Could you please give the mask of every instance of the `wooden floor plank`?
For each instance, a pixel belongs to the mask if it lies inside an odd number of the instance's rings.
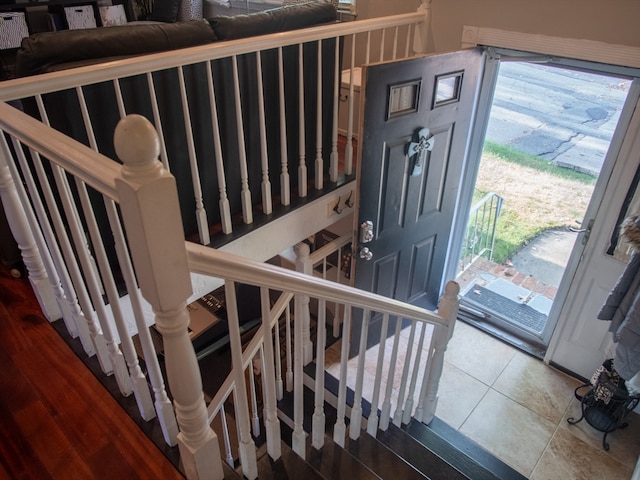
[[[27,279],[13,279],[4,268],[0,269],[0,385],[0,478],[38,478],[146,479],[150,478],[179,479],[184,478],[133,421],[73,352],[42,314]]]

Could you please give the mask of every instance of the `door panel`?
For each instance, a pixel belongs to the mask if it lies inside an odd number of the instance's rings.
[[[443,281],[443,274],[461,180],[466,162],[467,145],[477,97],[477,89],[484,57],[481,48],[362,67],[364,112],[359,144],[358,179],[358,207],[357,226],[366,221],[373,221],[374,238],[365,244],[356,243],[355,285],[360,288],[433,309],[437,303]],[[370,344],[377,342],[375,320],[370,323]],[[359,257],[360,252],[365,246],[374,254],[370,261]],[[359,341],[357,320],[352,337],[353,346]],[[408,152],[420,152],[412,156]]]
[[[640,81],[635,79],[629,93],[601,173],[598,184],[585,218],[593,218],[593,226],[584,249],[575,248],[569,261],[568,271],[575,261],[575,273],[565,292],[558,292],[558,298],[565,298],[565,302],[557,302],[559,312],[552,311],[550,315],[558,315],[559,321],[550,343],[545,359],[585,378],[589,378],[598,366],[613,353],[611,335],[608,331],[609,323],[596,318],[601,307],[625,267],[625,263],[608,254],[612,233],[618,228],[616,223],[635,174],[640,165],[640,137],[636,134],[640,129]]]

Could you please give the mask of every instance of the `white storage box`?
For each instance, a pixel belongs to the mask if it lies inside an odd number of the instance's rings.
[[[64,9],[67,22],[69,29],[77,29],[96,28],[97,25],[93,7],[89,5],[66,7]]]
[[[105,27],[123,25],[127,23],[127,19],[124,4],[117,4],[119,5],[99,6],[100,15],[102,26]]]
[[[2,12],[0,15],[0,49],[19,48],[23,38],[28,36],[29,34],[24,12]]]
[[[350,82],[350,69],[342,71],[339,108],[338,130],[340,134],[347,136],[348,126],[349,100]],[[358,138],[359,124],[360,94],[361,80],[361,67],[355,67],[353,71],[353,130],[354,138]]]

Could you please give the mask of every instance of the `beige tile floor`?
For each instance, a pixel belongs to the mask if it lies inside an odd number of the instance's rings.
[[[448,424],[530,479],[535,480],[551,480],[630,479],[640,453],[640,415],[633,413],[629,416],[629,427],[609,434],[610,451],[602,449],[602,434],[583,421],[576,425],[567,424],[567,418],[580,416],[580,402],[574,398],[574,389],[580,385],[579,381],[508,345],[462,322],[458,322],[445,355],[445,363],[441,380],[436,415]],[[327,352],[327,365],[335,362],[339,357],[338,344]],[[375,372],[374,367],[366,369]]]

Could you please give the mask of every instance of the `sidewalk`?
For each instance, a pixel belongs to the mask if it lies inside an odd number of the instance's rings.
[[[511,263],[504,265],[495,263],[483,258],[478,259],[457,279],[461,287],[461,295],[481,309],[520,324],[540,334],[544,327],[570,254],[577,237],[576,233],[565,230],[550,230],[540,235],[520,250]]]

